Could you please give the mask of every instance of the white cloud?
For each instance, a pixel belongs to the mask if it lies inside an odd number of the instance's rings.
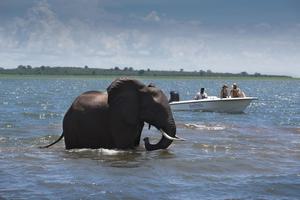
[[[224,72],[237,72],[246,71],[250,73],[259,72],[273,74],[282,74],[282,65],[289,69],[284,74],[300,76],[299,68],[296,63],[300,63],[300,28],[299,24],[287,30],[279,30],[266,23],[259,23],[251,27],[245,27],[239,26],[226,30],[219,28],[207,28],[197,20],[189,21],[180,21],[164,17],[156,11],[152,11],[139,17],[129,17],[132,21],[112,13],[106,12],[102,6],[95,1],[94,6],[99,8],[101,14],[97,16],[97,8],[90,8],[91,16],[86,13],[82,19],[79,12],[76,18],[63,19],[46,1],[36,3],[34,7],[30,8],[25,16],[14,19],[0,27],[0,55],[2,59],[2,65],[5,67],[10,65],[14,67],[20,64],[29,64],[34,66],[45,65],[81,66],[85,65],[99,67],[130,66],[143,68],[170,69],[200,70],[200,69]]]
[[[65,25],[58,20],[54,12],[49,9],[49,5],[45,2],[39,2],[37,5],[29,10],[25,18],[15,18],[13,22],[9,25],[8,29],[4,31],[2,29],[2,42],[0,48],[4,49],[10,46],[10,49],[14,49],[26,53],[47,53],[51,54],[56,53],[61,53],[67,49],[74,46],[74,44],[71,38],[70,31]]]
[[[147,21],[150,21],[159,22],[161,19],[156,11],[151,11],[148,15],[143,18]]]

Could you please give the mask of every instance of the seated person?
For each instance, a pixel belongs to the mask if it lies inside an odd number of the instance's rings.
[[[231,97],[234,98],[241,97],[245,97],[244,91],[243,93],[240,89],[240,88],[237,87],[236,83],[234,83],[230,92]]]
[[[229,94],[228,96],[228,89],[227,91],[228,86],[225,84],[224,84],[221,90],[220,94],[220,98],[228,98]]]
[[[200,92],[198,92],[194,98],[194,100],[204,99],[208,97],[205,91],[205,88],[201,88]]]

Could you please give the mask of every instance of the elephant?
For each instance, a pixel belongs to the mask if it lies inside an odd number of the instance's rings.
[[[82,94],[76,98],[66,113],[63,120],[63,131],[60,137],[54,142],[44,147],[45,148],[52,146],[64,137],[65,145],[65,149],[90,148],[95,149],[99,148],[114,149],[133,149],[139,145],[142,131],[145,122],[152,126],[156,127],[162,134],[161,139],[155,144],[151,144],[148,137],[144,138],[144,143],[145,149],[149,151],[168,148],[174,140],[184,140],[176,136],[176,126],[168,100],[164,93],[158,88],[151,84],[147,86],[138,80],[122,77],[124,78],[118,78],[111,83],[106,92],[94,91],[89,91]]]

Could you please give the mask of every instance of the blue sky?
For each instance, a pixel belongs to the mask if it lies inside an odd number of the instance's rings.
[[[237,73],[241,72],[288,75],[300,78],[300,1],[294,0],[176,0],[169,1],[163,0],[50,0],[0,0],[0,54],[1,60],[0,67],[12,68],[21,64],[36,66],[44,65],[55,66],[84,66],[110,68],[115,66],[124,67],[132,67],[136,69],[151,69],[178,70],[183,69],[187,71],[201,70],[211,70],[215,72],[230,72]]]

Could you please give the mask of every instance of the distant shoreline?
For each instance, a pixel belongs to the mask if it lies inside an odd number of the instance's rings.
[[[129,77],[137,79],[168,79],[173,80],[171,79],[184,80],[193,80],[197,79],[212,80],[229,80],[227,79],[234,80],[300,80],[300,78],[286,77],[228,77],[212,76],[208,77],[202,76],[204,77],[196,76],[144,76],[132,76],[110,75],[44,75],[46,74],[40,75],[33,75],[11,74],[1,74],[0,72],[0,79],[53,79],[114,79],[120,77]]]
[[[241,78],[245,79],[260,78],[290,79],[294,77],[282,75],[267,75],[258,73],[250,74],[246,72],[236,73],[226,73],[212,72],[211,70],[203,71],[205,70],[193,71],[185,71],[182,69],[179,71],[169,71],[149,70],[151,69],[143,70],[135,70],[131,68],[124,67],[126,68],[121,69],[117,67],[109,69],[95,68],[90,68],[86,66],[82,68],[78,67],[54,67],[44,66],[32,68],[30,65],[26,66],[21,65],[16,68],[8,69],[0,68],[0,77],[9,76],[25,76],[32,77],[30,76],[39,77],[47,76],[52,77],[93,77],[97,78],[106,77],[116,77],[125,76],[143,78],[167,78],[174,79],[172,78],[191,79],[199,78],[216,79]]]

